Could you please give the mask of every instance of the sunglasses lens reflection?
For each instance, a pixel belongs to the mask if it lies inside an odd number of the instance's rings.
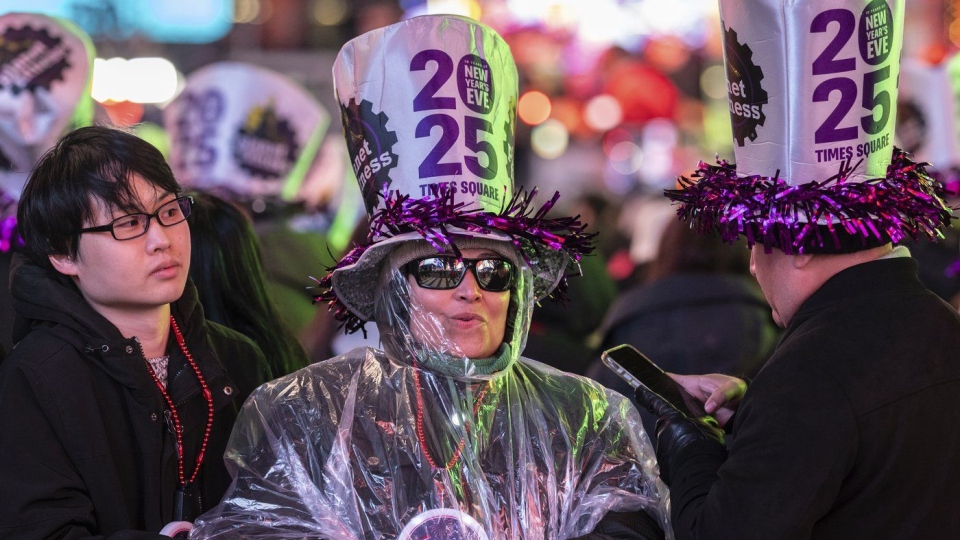
[[[509,290],[512,282],[513,268],[511,262],[501,259],[493,258],[460,260],[453,257],[429,257],[414,262],[413,272],[418,284],[423,288],[442,290],[456,288],[461,283],[468,267],[472,270],[481,289],[493,292],[501,292]]]

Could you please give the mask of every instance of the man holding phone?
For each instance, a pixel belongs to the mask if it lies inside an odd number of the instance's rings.
[[[718,166],[700,165],[697,184],[686,180],[667,196],[682,203],[680,213],[702,232],[732,240],[742,234],[751,246],[751,269],[785,334],[773,355],[745,393],[726,436],[708,424],[684,416],[653,392],[639,387],[637,399],[658,415],[658,456],[664,480],[670,485],[675,538],[841,539],[858,538],[960,538],[960,462],[954,457],[960,450],[960,409],[955,402],[960,389],[960,315],[919,283],[916,264],[905,247],[893,247],[905,237],[938,237],[953,217],[943,201],[943,186],[892,145],[904,6],[904,0],[840,0],[826,8],[813,1],[756,0],[748,12],[742,1],[721,0],[728,82],[734,131],[738,169],[722,161]],[[833,93],[863,95],[862,110],[846,115]],[[700,382],[695,376],[680,379],[687,389]],[[887,37],[878,49],[870,40],[879,34]],[[723,400],[718,389],[707,412]]]

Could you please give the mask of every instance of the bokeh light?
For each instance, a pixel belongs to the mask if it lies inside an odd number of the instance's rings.
[[[94,61],[93,79],[91,93],[93,98],[100,102],[113,101],[117,102],[128,101],[136,103],[167,103],[175,97],[179,89],[180,75],[172,63],[165,58],[153,57],[127,59],[116,57],[107,60],[98,58]]]
[[[630,58],[615,63],[608,72],[608,78],[603,88],[603,92],[614,97],[622,109],[622,122],[632,124],[642,124],[654,118],[669,118],[675,116],[679,100],[679,90],[665,74],[641,61]]]
[[[482,16],[482,9],[479,3],[475,0],[427,0],[425,14],[453,14],[460,15],[472,18],[476,20],[480,20]]]
[[[592,132],[585,124],[582,114],[582,104],[579,100],[566,96],[557,96],[552,99],[551,118],[557,119],[565,125],[572,137],[591,136]]]
[[[713,65],[704,69],[700,76],[700,88],[704,95],[714,99],[723,99],[727,97],[725,67],[721,65]]]
[[[956,17],[950,24],[948,28],[948,35],[950,40],[952,44],[956,46],[960,46],[960,17]]]
[[[272,1],[266,0],[235,0],[233,20],[238,24],[263,24],[272,18],[275,9]]]
[[[534,126],[539,125],[550,117],[552,107],[550,99],[547,95],[539,91],[527,91],[519,98],[517,113],[519,117],[524,123]]]
[[[642,164],[643,158],[643,153],[637,144],[631,141],[622,141],[613,145],[609,153],[610,166],[617,172],[624,175],[629,175],[637,172]]]
[[[633,134],[627,130],[622,128],[616,128],[607,132],[602,139],[602,143],[604,154],[609,158],[614,147],[623,142],[634,142]]]
[[[672,187],[675,180],[675,161],[674,156],[679,140],[679,133],[677,125],[672,121],[665,119],[653,119],[643,128],[640,138],[645,157],[640,177],[641,182],[648,185],[659,189]]]
[[[569,133],[563,123],[555,119],[549,119],[534,128],[531,133],[531,146],[534,152],[543,159],[555,159],[564,154],[567,149],[569,142]]]
[[[633,49],[643,43],[646,37],[660,35],[675,35],[691,46],[698,46],[703,44],[708,21],[717,11],[716,0],[592,0],[588,2],[583,0],[501,0],[495,4],[505,4],[514,21],[521,26],[541,26],[549,32],[559,32],[585,44],[613,44]]]
[[[255,23],[261,14],[261,4],[260,0],[235,0],[234,11],[234,15],[233,19],[235,23],[240,24]]]
[[[603,132],[611,129],[619,125],[622,119],[622,109],[618,101],[612,96],[608,94],[600,94],[590,99],[585,106],[584,111],[584,119],[587,125],[592,129],[598,132]]]
[[[349,8],[344,0],[315,0],[313,7],[313,16],[316,22],[322,26],[336,26],[345,22],[349,14]]]

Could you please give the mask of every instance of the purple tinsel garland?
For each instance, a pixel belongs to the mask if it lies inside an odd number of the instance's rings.
[[[724,241],[732,243],[744,235],[749,247],[759,243],[769,249],[776,248],[788,254],[814,252],[835,252],[841,249],[841,235],[886,243],[920,236],[943,237],[939,229],[948,225],[954,216],[943,200],[945,193],[943,184],[930,176],[925,169],[926,164],[913,162],[906,153],[895,147],[886,177],[859,181],[848,181],[849,174],[861,164],[841,168],[837,175],[825,181],[791,185],[777,175],[772,178],[757,175],[738,177],[735,166],[718,159],[716,167],[702,162],[691,178],[680,177],[680,189],[664,191],[667,197],[681,204],[677,214],[705,234],[718,233]]]
[[[533,200],[537,193],[535,188],[528,193],[518,191],[498,214],[475,208],[466,208],[464,203],[455,203],[453,191],[448,191],[435,198],[413,199],[407,195],[392,193],[386,196],[384,207],[373,214],[366,243],[355,247],[335,265],[327,269],[327,276],[315,282],[320,293],[314,296],[314,302],[327,302],[335,317],[348,334],[363,329],[364,323],[343,305],[332,290],[332,274],[335,270],[355,263],[375,242],[409,232],[416,232],[440,251],[450,248],[460,256],[448,227],[479,233],[499,233],[507,235],[528,264],[532,262],[524,246],[534,250],[534,254],[541,249],[566,252],[572,259],[578,261],[593,250],[593,240],[597,233],[585,233],[586,225],[579,221],[580,216],[547,219],[546,215],[560,198],[559,191],[537,210],[533,211]],[[562,303],[567,287],[565,275],[549,297]]]
[[[12,249],[15,243],[22,245],[22,240],[17,233],[17,220],[16,216],[17,206],[17,201],[5,193],[0,193],[0,253],[7,253]]]

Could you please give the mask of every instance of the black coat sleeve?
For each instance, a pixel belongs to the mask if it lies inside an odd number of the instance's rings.
[[[642,510],[630,512],[608,512],[600,521],[595,529],[590,534],[579,537],[573,540],[663,540],[666,536],[654,517]]]
[[[856,423],[843,394],[830,377],[810,369],[782,369],[778,366],[765,371],[750,388],[738,411],[733,433],[727,440],[728,455],[718,449],[695,445],[673,457],[670,470],[671,508],[676,539],[775,538],[788,540],[809,538],[815,524],[829,509],[838,491],[856,448]]]
[[[108,536],[99,535],[94,506],[79,475],[73,466],[55,427],[61,420],[55,406],[57,396],[45,385],[41,376],[19,366],[5,364],[0,372],[0,433],[5,433],[4,442],[0,447],[0,540],[62,539],[66,540],[97,539],[122,540],[158,540],[168,538],[159,534],[132,530],[118,531]]]

